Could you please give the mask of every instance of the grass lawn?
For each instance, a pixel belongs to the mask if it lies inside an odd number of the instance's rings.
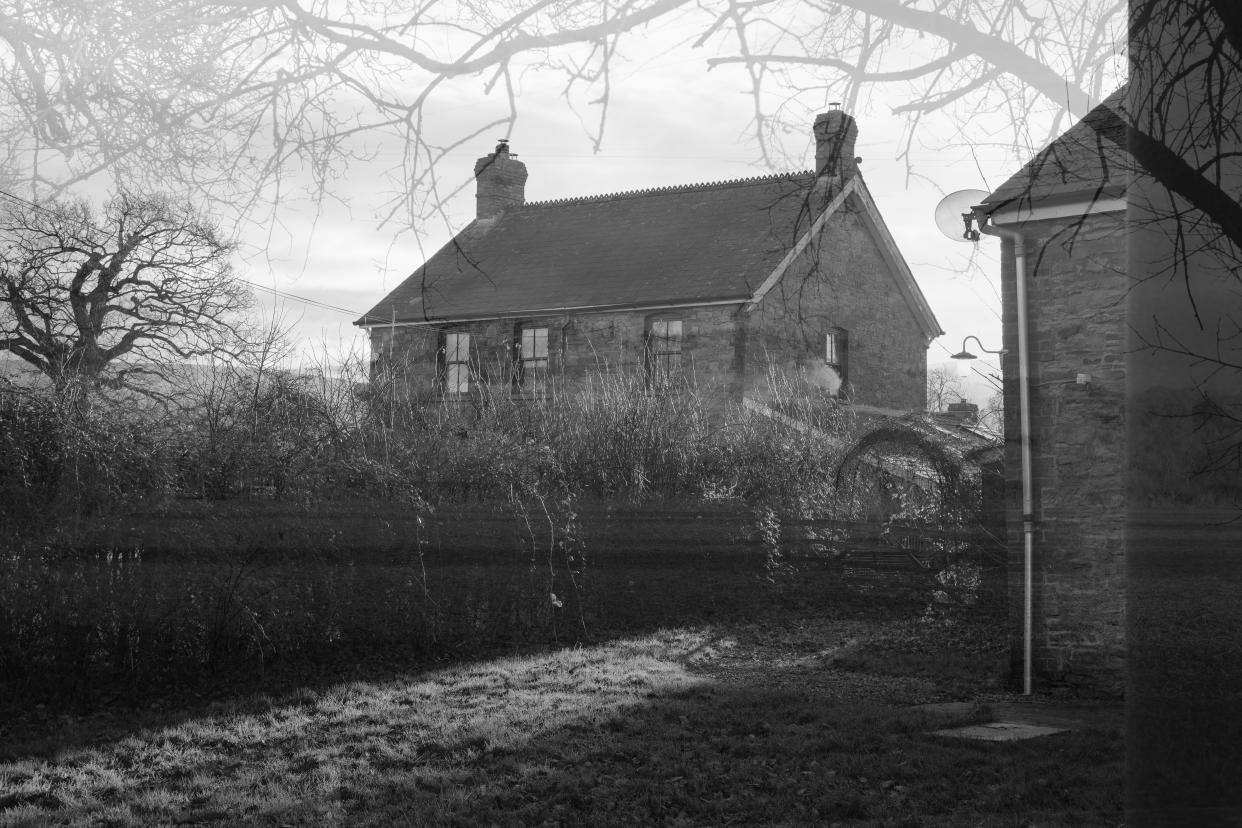
[[[1084,730],[1014,743],[983,743],[932,736],[926,731],[986,717],[986,703],[1005,698],[992,682],[1002,655],[993,634],[981,626],[945,630],[912,622],[790,616],[781,621],[675,629],[598,646],[477,662],[436,672],[223,703],[196,710],[125,715],[86,738],[81,721],[52,717],[42,738],[0,746],[0,825],[782,825],[999,826],[1120,825],[1124,744],[1118,731]],[[975,697],[985,705],[979,713],[939,719],[910,705]]]

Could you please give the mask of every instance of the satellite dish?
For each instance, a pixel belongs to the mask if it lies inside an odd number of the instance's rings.
[[[971,213],[974,206],[980,204],[989,194],[985,191],[974,189],[966,189],[957,191],[946,196],[939,202],[934,211],[934,218],[936,225],[946,237],[956,241],[976,241],[978,237],[977,232],[964,220],[963,215]]]

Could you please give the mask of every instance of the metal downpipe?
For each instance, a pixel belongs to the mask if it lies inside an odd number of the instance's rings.
[[[1033,474],[1032,470],[1029,344],[1025,237],[1020,232],[991,224],[985,214],[979,213],[981,232],[1008,239],[1014,243],[1015,255],[1015,274],[1018,345],[1019,403],[1023,542],[1023,695],[1032,695],[1033,673],[1033,563],[1034,543]]]

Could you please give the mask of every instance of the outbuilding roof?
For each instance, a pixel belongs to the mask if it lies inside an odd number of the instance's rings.
[[[545,313],[752,301],[817,219],[832,204],[823,179],[808,171],[726,181],[522,204],[489,219],[476,219],[363,317],[359,326],[535,315]],[[889,261],[894,277],[930,337],[941,332],[904,261]],[[892,244],[859,177],[851,201],[883,243]],[[901,259],[894,246],[885,256]]]
[[[1126,126],[1123,118],[1126,102],[1126,87],[1122,87],[1109,96],[1082,119],[1039,153],[1019,171],[988,196],[983,203],[989,213],[1007,207],[1118,197],[1123,193],[1133,164],[1126,149]]]

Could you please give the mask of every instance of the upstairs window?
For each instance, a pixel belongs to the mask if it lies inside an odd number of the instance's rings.
[[[519,329],[516,345],[516,378],[519,385],[530,386],[539,382],[546,377],[549,366],[549,327],[525,326]]]
[[[838,396],[844,396],[847,381],[848,357],[848,333],[842,328],[833,328],[826,333],[824,358],[827,365],[835,371],[841,382],[838,392]]]
[[[649,321],[647,341],[647,363],[649,380],[657,382],[666,382],[671,378],[678,375],[681,370],[683,343],[683,321],[675,318],[656,318]]]
[[[443,336],[443,386],[445,394],[458,395],[469,393],[469,372],[470,333],[445,332]]]

